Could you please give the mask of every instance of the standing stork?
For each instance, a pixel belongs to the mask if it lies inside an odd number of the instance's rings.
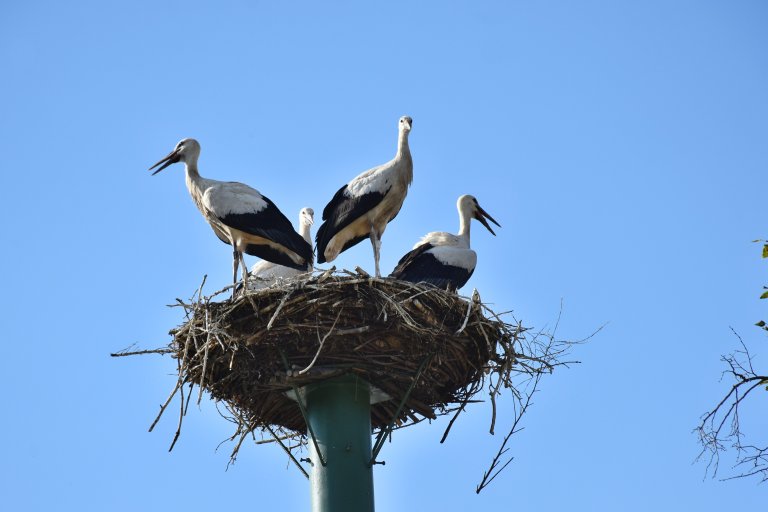
[[[247,185],[237,182],[223,182],[200,177],[197,164],[201,145],[194,139],[188,138],[180,141],[172,151],[148,170],[158,167],[152,174],[156,174],[172,164],[183,161],[186,169],[186,185],[194,202],[219,239],[233,247],[233,283],[237,282],[238,265],[242,264],[243,283],[247,283],[248,274],[243,255],[247,253],[278,264],[305,271],[311,267],[313,258],[311,245],[294,230],[290,222],[280,211],[272,201]]]
[[[478,255],[470,248],[470,226],[472,218],[477,219],[495,236],[495,234],[486,219],[501,227],[491,216],[480,207],[475,197],[463,194],[457,201],[460,223],[458,235],[442,232],[432,232],[426,235],[415,245],[413,249],[402,257],[389,277],[412,282],[423,282],[454,291],[466,284],[475,269]]]
[[[413,164],[408,143],[408,136],[412,126],[412,119],[406,115],[399,119],[398,147],[395,157],[387,163],[364,172],[339,189],[323,211],[323,223],[318,230],[316,237],[318,263],[331,262],[343,251],[357,244],[366,238],[370,238],[374,254],[376,277],[380,277],[379,266],[381,239],[388,222],[395,218],[401,208],[413,178]]]
[[[280,265],[264,260],[263,260],[251,266],[250,277],[248,283],[248,289],[255,290],[266,288],[276,281],[283,279],[289,279],[302,273],[300,270],[293,268]],[[310,231],[314,221],[314,209],[307,207],[301,209],[299,215],[299,233],[306,242],[310,244],[312,243]],[[308,271],[312,270],[311,264]]]

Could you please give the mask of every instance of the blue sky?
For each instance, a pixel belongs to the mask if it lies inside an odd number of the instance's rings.
[[[583,363],[549,377],[511,447],[515,460],[492,486],[476,497],[474,487],[501,439],[487,435],[489,411],[480,404],[457,424],[445,446],[438,443],[446,422],[400,431],[382,453],[388,465],[375,468],[377,510],[535,509],[540,510],[725,510],[765,505],[765,487],[750,481],[705,480],[693,428],[725,388],[719,356],[736,348],[735,328],[767,366],[766,339],[753,323],[768,316],[758,298],[768,270],[753,239],[766,237],[764,185],[768,160],[768,6],[759,1],[552,2],[196,2],[5,2],[0,9],[0,148],[5,191],[2,212],[4,291],[2,295],[5,397],[1,435],[7,441],[0,462],[0,495],[7,510],[168,510],[216,507],[309,510],[308,484],[275,446],[247,446],[234,466],[225,471],[230,445],[217,446],[232,430],[209,403],[189,413],[175,451],[166,453],[177,425],[169,414],[152,434],[145,432],[174,383],[174,360],[152,357],[113,360],[107,354],[135,343],[148,348],[168,343],[167,331],[182,321],[179,311],[164,307],[178,297],[189,297],[207,273],[211,291],[230,282],[232,253],[213,236],[186,193],[180,165],[151,178],[146,170],[185,136],[201,141],[200,171],[206,177],[247,182],[268,196],[293,220],[303,205],[319,211],[345,181],[394,155],[398,116],[413,116],[414,184],[401,213],[383,236],[382,271],[389,271],[418,238],[430,230],[457,230],[456,197],[470,192],[502,226],[495,238],[480,228],[472,232],[479,265],[465,292],[477,287],[485,300],[538,328],[553,324],[563,300],[560,336],[580,339],[607,322],[604,331],[573,353]],[[339,266],[373,268],[370,244],[361,244],[335,261]],[[764,400],[745,426],[757,434],[768,427]]]

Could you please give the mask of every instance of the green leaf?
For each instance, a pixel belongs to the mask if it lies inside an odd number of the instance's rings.
[[[762,257],[764,258],[768,258],[768,244],[764,244],[762,252]]]
[[[764,292],[760,297],[760,299],[763,299],[768,298],[768,291]]]
[[[766,326],[766,322],[761,320],[762,321],[757,322],[755,325],[759,327],[764,327]]]

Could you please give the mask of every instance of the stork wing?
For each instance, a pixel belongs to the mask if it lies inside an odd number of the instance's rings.
[[[254,189],[241,183],[230,182],[207,188],[202,199],[203,206],[220,222],[225,225],[251,235],[263,238],[289,249],[303,258],[309,263],[313,260],[312,248],[294,229],[291,223],[271,200]],[[248,253],[262,257],[264,256],[259,249],[249,247]],[[281,259],[276,262],[274,256],[267,254],[266,259],[282,264],[287,264]]]
[[[416,283],[427,283],[443,289],[455,290],[462,287],[469,279],[473,273],[474,267],[470,269],[443,263],[429,250],[436,247],[428,242],[416,247],[401,258],[396,267],[389,276],[393,278]]]
[[[410,280],[406,276],[410,275],[411,268],[418,264],[418,260],[425,252],[434,247],[431,243],[425,243],[420,245],[419,245],[404,255],[399,261],[397,265],[390,275],[389,277],[404,280]]]
[[[333,237],[358,218],[374,208],[383,200],[389,187],[382,191],[368,191],[362,194],[354,196],[347,193],[348,185],[344,185],[337,192],[325,208],[323,212],[324,223],[320,226],[315,237],[318,255],[318,261],[323,263],[325,248]],[[343,251],[365,239],[367,237],[360,237],[348,241],[344,246]]]

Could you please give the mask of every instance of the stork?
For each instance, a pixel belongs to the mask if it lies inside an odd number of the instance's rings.
[[[486,220],[488,220],[501,227],[491,216],[480,207],[476,198],[470,195],[463,195],[457,199],[457,208],[459,212],[460,226],[458,234],[454,235],[446,232],[432,232],[426,235],[406,254],[400,260],[390,276],[397,279],[418,283],[423,282],[454,291],[466,284],[476,267],[477,255],[470,247],[470,226],[472,218],[477,219],[495,236],[494,232]]]
[[[280,265],[264,260],[262,260],[251,267],[250,276],[248,283],[248,289],[255,290],[266,288],[276,281],[280,280],[289,279],[302,273],[300,270],[293,268]],[[301,209],[299,213],[299,234],[311,245],[311,237],[310,230],[314,220],[314,212],[312,208],[307,207]],[[308,271],[312,270],[311,264]]]
[[[237,282],[238,265],[242,264],[243,283],[247,283],[248,274],[243,255],[247,253],[278,264],[301,270],[307,270],[312,266],[313,255],[311,245],[294,230],[290,222],[268,198],[249,186],[238,182],[223,182],[200,177],[197,164],[201,146],[195,139],[187,138],[180,141],[168,155],[148,169],[157,169],[151,174],[155,175],[170,165],[181,161],[185,163],[187,188],[194,202],[219,239],[233,247],[233,283]]]
[[[401,208],[413,178],[413,164],[408,143],[408,136],[412,126],[412,119],[406,115],[399,119],[399,127],[397,153],[393,159],[384,164],[364,172],[339,189],[323,211],[322,218],[325,222],[319,228],[316,237],[318,263],[333,261],[340,253],[369,237],[373,248],[376,277],[380,277],[379,266],[381,239],[388,222],[395,218]]]

